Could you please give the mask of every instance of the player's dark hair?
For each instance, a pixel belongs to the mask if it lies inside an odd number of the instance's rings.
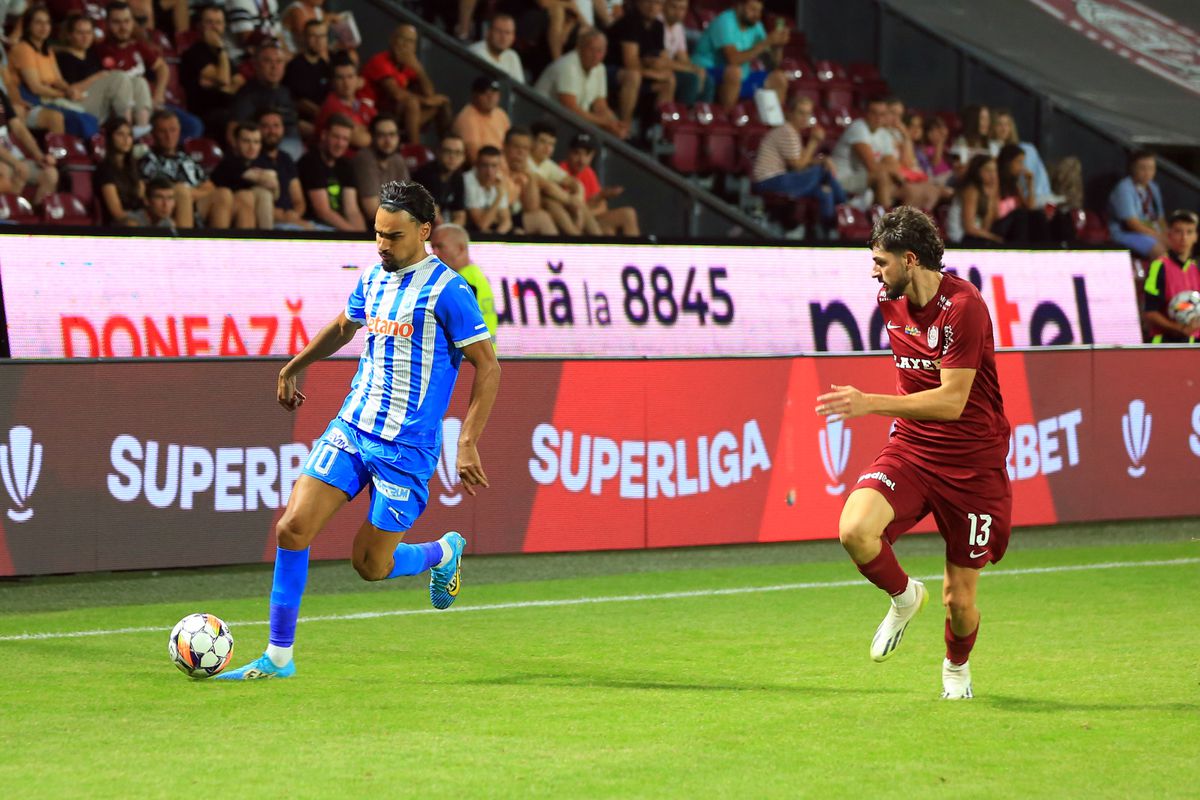
[[[531,134],[536,139],[537,136],[545,134],[557,139],[558,136],[556,127],[548,121],[540,120],[533,123],[530,127]]]
[[[940,271],[944,268],[942,262],[944,246],[934,223],[927,214],[912,206],[901,206],[879,218],[874,226],[868,244],[873,249],[877,248],[898,255],[911,251],[916,255],[918,263],[925,268]]]
[[[1168,226],[1178,223],[1188,223],[1194,225],[1200,225],[1200,215],[1190,210],[1184,209],[1178,209],[1171,212],[1167,219]]]
[[[406,211],[421,224],[432,223],[436,216],[436,205],[432,196],[426,188],[419,183],[408,181],[392,181],[381,186],[379,198],[380,207],[391,213]]]
[[[1156,157],[1155,153],[1151,151],[1143,149],[1139,149],[1132,152],[1129,157],[1127,163],[1127,167],[1130,169],[1138,162],[1145,159],[1155,159]]]

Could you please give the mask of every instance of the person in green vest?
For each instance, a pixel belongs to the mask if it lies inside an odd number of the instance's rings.
[[[498,321],[492,291],[486,276],[480,267],[471,262],[469,251],[470,240],[468,232],[460,225],[450,223],[437,226],[430,240],[433,253],[437,258],[460,274],[467,282],[473,291],[495,348],[497,343],[497,327]]]

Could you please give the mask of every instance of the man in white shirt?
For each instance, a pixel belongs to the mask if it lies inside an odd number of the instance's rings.
[[[507,191],[504,186],[501,168],[502,155],[499,149],[491,145],[481,148],[478,154],[475,167],[464,175],[464,193],[469,229],[476,232],[505,234],[513,230]]]
[[[844,132],[834,148],[832,156],[838,180],[847,194],[858,195],[869,189],[873,190],[875,202],[889,209],[894,205],[898,189],[902,200],[905,196],[904,184],[897,155],[896,140],[886,126],[889,114],[886,102],[881,99],[872,99],[868,104],[865,117],[854,121]]]
[[[525,75],[520,57],[512,47],[516,34],[516,25],[513,17],[506,13],[496,13],[490,21],[484,39],[469,46],[469,51],[508,74],[515,82],[525,84]]]
[[[630,126],[618,118],[607,102],[607,76],[604,60],[607,49],[607,38],[599,30],[591,29],[580,34],[576,48],[555,61],[546,68],[535,85],[535,89],[569,110],[621,138],[627,138]]]
[[[538,184],[544,209],[550,214],[560,233],[568,235],[603,235],[603,231],[587,203],[583,185],[554,161],[553,154],[557,139],[557,132],[553,125],[543,121],[534,123],[531,127],[533,138],[528,164],[529,171]]]

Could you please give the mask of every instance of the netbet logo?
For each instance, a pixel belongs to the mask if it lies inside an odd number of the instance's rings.
[[[253,511],[260,508],[275,509],[285,506],[311,448],[303,443],[284,444],[277,449],[266,447],[224,447],[211,450],[205,447],[142,441],[131,435],[121,434],[114,439],[111,449],[112,472],[107,476],[107,485],[112,497],[123,502],[133,502],[142,496],[155,508],[177,507],[188,511],[198,506],[197,497],[204,496],[203,504],[219,512]]]
[[[1065,446],[1066,466],[1075,467],[1080,462],[1077,429],[1082,421],[1082,409],[1075,409],[1053,417],[1040,420],[1035,424],[1016,425],[1010,437],[1010,447],[1007,459],[1007,472],[1011,480],[1023,480],[1042,475],[1057,473],[1064,468],[1064,458],[1060,448]]]
[[[716,435],[670,441],[636,439],[619,441],[604,437],[559,430],[550,424],[539,424],[532,434],[533,457],[529,461],[530,476],[541,485],[550,485],[558,481],[570,492],[588,491],[595,496],[603,495],[606,481],[618,478],[620,497],[630,499],[689,496],[709,492],[713,487],[725,488],[750,479],[755,470],[768,471],[772,465],[757,421],[749,420],[743,426],[740,438],[731,431],[719,431]]]

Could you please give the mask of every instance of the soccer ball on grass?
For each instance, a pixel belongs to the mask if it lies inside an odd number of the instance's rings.
[[[203,679],[215,675],[223,670],[231,660],[233,651],[233,639],[228,626],[224,621],[211,614],[199,613],[186,616],[176,624],[171,633],[167,649],[175,666],[190,677]]]

